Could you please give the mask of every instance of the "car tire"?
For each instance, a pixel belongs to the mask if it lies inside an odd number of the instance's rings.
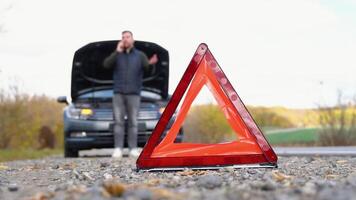
[[[64,150],[64,157],[69,158],[75,158],[79,157],[79,151],[74,149],[71,149],[66,147]]]
[[[182,143],[183,141],[183,136],[184,134],[183,127],[181,127],[178,134],[177,138],[175,139],[174,143]]]

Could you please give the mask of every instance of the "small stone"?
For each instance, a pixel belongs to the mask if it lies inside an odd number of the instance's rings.
[[[272,176],[275,180],[279,182],[283,181],[287,179],[291,179],[291,176],[287,175],[284,174],[278,171],[272,171]]]
[[[310,163],[315,160],[314,159],[313,157],[312,157],[305,157],[305,161],[304,159],[305,163]]]
[[[267,182],[266,184],[266,182],[262,184],[261,189],[262,190],[267,191],[271,191],[276,189],[275,185],[270,182],[269,183]]]
[[[332,168],[337,168],[337,164],[333,161],[331,161],[329,162]]]
[[[245,180],[250,178],[251,177],[250,174],[246,173],[247,174],[242,174],[242,179],[244,179]]]
[[[86,180],[94,181],[93,180],[95,179],[93,178],[92,178],[89,172],[83,172],[83,175]]]
[[[108,194],[104,188],[96,186],[94,186],[89,189],[83,194],[81,195],[80,199],[83,200],[98,200],[111,198],[111,195],[109,193]]]
[[[188,181],[187,183],[188,184],[186,185],[190,187],[195,185],[196,183],[193,181]]]
[[[109,164],[111,163],[105,162],[101,162],[100,164],[100,168],[105,168],[111,165]]]
[[[29,199],[34,200],[45,200],[50,199],[54,196],[52,194],[48,194],[41,192],[36,193],[33,197],[32,197]]]
[[[55,185],[50,185],[47,187],[49,191],[54,192],[58,189],[57,188]]]
[[[159,184],[160,184],[161,180],[159,179],[150,179],[145,183],[149,186],[155,186]]]
[[[223,167],[218,170],[220,173],[231,173],[235,171],[234,167],[230,166],[226,166],[228,167]]]
[[[103,176],[105,177],[103,178],[107,180],[108,179],[112,179],[113,177],[111,174],[107,173],[106,172]]]
[[[197,182],[198,185],[206,188],[211,189],[221,186],[223,181],[221,177],[217,175],[207,175],[200,177]]]
[[[74,174],[75,178],[80,179],[81,177],[80,173],[76,170],[73,170],[72,173]]]
[[[265,191],[271,191],[276,189],[276,187],[274,183],[272,181],[268,180],[266,181],[253,181],[252,183],[252,187],[258,189]]]
[[[147,189],[143,188],[140,188],[138,189],[125,191],[123,195],[124,199],[136,199],[145,200],[149,200],[153,199],[153,195],[151,191]]]
[[[19,187],[18,188],[17,184],[11,184],[8,186],[8,190],[11,192],[15,192],[18,191]]]
[[[54,166],[53,164],[52,169],[59,169],[59,165],[57,164],[55,165]]]
[[[108,181],[110,182],[105,182],[103,185],[104,189],[112,196],[117,197],[119,197],[124,193],[125,189],[125,185],[122,184],[118,182],[114,181]]]
[[[176,181],[180,181],[180,177],[178,176],[173,176],[173,180]]]
[[[302,188],[302,192],[305,194],[309,195],[313,195],[318,191],[316,191],[317,189],[315,184],[311,182],[307,182]]]

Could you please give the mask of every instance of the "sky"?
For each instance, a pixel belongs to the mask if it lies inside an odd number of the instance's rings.
[[[202,42],[207,43],[210,49],[245,104],[259,106],[282,106],[292,108],[310,108],[320,104],[332,104],[336,101],[337,90],[341,90],[346,98],[356,94],[356,0],[295,0],[207,1],[170,1],[162,0],[140,1],[135,0],[125,1],[114,0],[110,1],[70,0],[53,1],[43,0],[0,0],[0,88],[4,88],[13,83],[19,84],[22,91],[31,94],[44,94],[54,97],[62,95],[70,96],[70,84],[72,60],[75,50],[91,42],[95,41],[119,39],[123,30],[131,30],[134,34],[135,39],[154,42],[168,49],[170,54],[170,71],[169,92],[173,92],[185,70],[197,46]],[[213,101],[208,91],[203,91],[196,102],[203,103]]]

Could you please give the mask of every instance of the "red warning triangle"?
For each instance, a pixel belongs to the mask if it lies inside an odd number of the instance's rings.
[[[138,169],[172,169],[189,167],[196,168],[205,168],[225,166],[256,166],[277,167],[277,157],[245,106],[211,53],[206,44],[202,43],[198,47],[188,67],[173,94],[162,115],[140,155],[136,164]],[[205,84],[209,88],[232,128],[236,134],[238,139],[233,141],[215,144],[185,143],[173,143],[193,101]],[[161,141],[160,138],[164,133],[169,122],[181,100],[185,93],[186,94],[180,109],[174,122],[167,132],[166,136]]]

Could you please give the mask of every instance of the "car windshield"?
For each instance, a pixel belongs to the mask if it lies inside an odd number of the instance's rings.
[[[91,92],[88,92],[83,94],[77,97],[80,99],[93,98],[112,98],[113,94],[113,90],[107,89],[109,90],[99,90]],[[141,97],[146,98],[157,100],[161,100],[161,96],[158,94],[148,91],[142,90],[141,93]]]

